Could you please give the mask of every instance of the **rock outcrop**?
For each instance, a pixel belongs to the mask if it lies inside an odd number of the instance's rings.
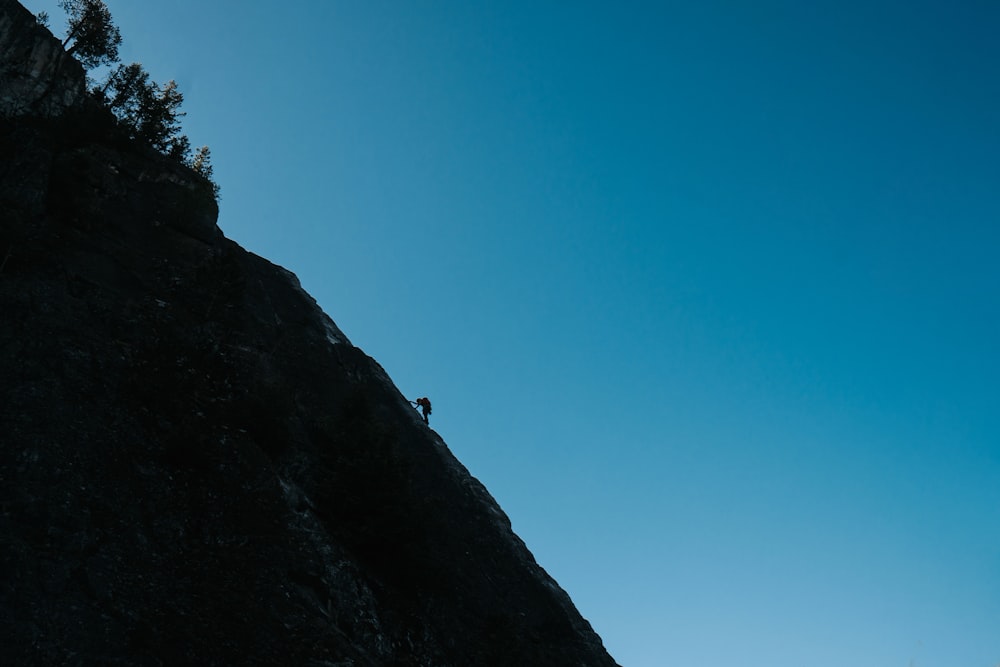
[[[0,117],[27,114],[42,116],[57,116],[81,101],[85,94],[85,80],[83,68],[76,60],[66,54],[59,41],[16,1],[4,0],[0,5]]]
[[[110,115],[83,94],[83,72],[18,2],[0,1],[0,380],[0,663],[15,665],[480,665],[611,666],[616,664],[569,598],[535,561],[493,498],[416,414],[381,367],[348,340],[289,272],[244,250],[220,234],[211,184],[179,164],[121,138]]]

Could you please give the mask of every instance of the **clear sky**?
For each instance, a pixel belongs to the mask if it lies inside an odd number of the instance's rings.
[[[209,144],[222,193],[220,225],[231,239],[292,271],[353,342],[379,361],[408,398],[427,394],[435,404],[431,425],[495,496],[537,559],[568,593],[625,667],[994,667],[1000,663],[1000,8],[996,0],[700,0],[696,2],[533,2],[336,0],[107,2],[124,35],[123,59],[142,61],[156,81],[175,78],[186,97],[185,130],[194,145]],[[48,9],[57,33],[65,23],[53,0],[21,0],[33,11]]]

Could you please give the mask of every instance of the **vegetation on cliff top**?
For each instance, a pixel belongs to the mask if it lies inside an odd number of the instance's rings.
[[[192,150],[189,139],[181,131],[181,124],[183,96],[173,79],[161,85],[153,81],[140,63],[127,64],[119,64],[109,71],[103,83],[94,83],[89,92],[95,99],[110,110],[128,136],[186,165],[211,182],[214,194],[218,198],[219,188],[212,178],[213,172],[208,145]],[[119,29],[114,25],[110,11],[103,0],[59,0],[59,7],[67,14],[67,30],[63,45],[69,55],[73,56],[89,71],[101,66],[113,66],[120,61],[118,50],[122,40]],[[48,22],[49,16],[43,12],[36,18],[45,26]]]

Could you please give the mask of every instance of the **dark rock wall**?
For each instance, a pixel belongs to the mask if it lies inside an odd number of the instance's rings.
[[[219,233],[211,184],[160,155],[122,141],[110,117],[62,82],[63,65],[25,88],[68,103],[61,113],[8,113],[0,123],[0,663],[16,665],[596,665],[615,665],[568,597],[536,563],[493,499],[419,418],[378,364],[349,342],[290,273],[240,248]],[[50,52],[30,41],[50,39],[17,3],[0,0],[0,54]],[[17,69],[37,59],[6,60],[1,81],[31,78]],[[21,93],[10,108],[31,107],[33,93]]]
[[[33,15],[14,0],[0,0],[0,117],[27,114],[46,116],[58,115],[80,101],[85,94],[83,68],[76,60],[66,55],[59,41],[53,38],[50,32],[36,22]]]

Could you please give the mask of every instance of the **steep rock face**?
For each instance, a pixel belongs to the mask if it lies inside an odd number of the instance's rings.
[[[9,116],[29,113],[41,116],[58,115],[80,101],[85,94],[85,81],[81,65],[65,53],[58,40],[53,39],[49,31],[37,23],[33,15],[13,0],[1,0],[0,5],[0,116]]]
[[[567,596],[534,560],[490,495],[421,421],[378,364],[349,342],[290,273],[238,247],[219,233],[210,183],[163,157],[121,140],[109,115],[77,94],[83,80],[65,81],[65,64],[16,94],[0,88],[12,100],[0,123],[0,648],[5,664],[198,665],[615,665]],[[0,53],[48,53],[52,45],[16,46],[37,33],[32,17],[15,2],[0,0]],[[5,59],[3,80],[30,80],[37,58]],[[42,98],[62,101],[48,110],[23,111]]]

